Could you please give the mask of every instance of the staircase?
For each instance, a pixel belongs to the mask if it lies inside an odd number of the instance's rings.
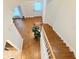
[[[57,34],[49,24],[43,24],[43,26],[47,39],[45,40],[48,54],[49,55],[49,59],[76,59],[73,52],[69,50],[69,47],[67,46],[66,45],[63,41]]]
[[[67,45],[63,42],[62,37],[61,39],[49,24],[43,24],[42,28],[43,26],[43,31],[41,32],[44,32],[42,36],[40,37],[45,36],[42,38],[46,38],[44,39],[40,39],[40,43],[39,41],[35,41],[35,39],[33,37],[31,29],[34,23],[38,23],[42,22],[41,18],[39,17],[36,17],[32,18],[26,18],[26,19],[22,21],[18,20],[14,21],[14,23],[20,34],[22,35],[23,41],[22,55],[22,59],[76,59],[73,52],[71,51],[70,50],[68,46],[65,46]],[[22,24],[23,24],[23,27],[19,26]],[[42,52],[40,54],[40,48]],[[42,56],[44,58],[39,58]],[[45,45],[44,43],[45,41]]]

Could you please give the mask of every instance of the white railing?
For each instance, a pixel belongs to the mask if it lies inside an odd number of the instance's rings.
[[[49,59],[48,52],[47,51],[45,39],[44,35],[43,30],[41,30],[41,34],[40,43],[41,55],[41,59]]]

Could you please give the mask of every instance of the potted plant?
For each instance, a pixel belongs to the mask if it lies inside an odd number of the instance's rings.
[[[33,25],[32,30],[34,33],[35,38],[40,39],[41,36],[39,27],[34,24],[34,27]]]

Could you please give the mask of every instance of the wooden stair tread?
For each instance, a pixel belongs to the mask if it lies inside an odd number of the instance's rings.
[[[61,36],[60,38],[57,34],[49,24],[43,24],[43,27],[45,31],[47,37],[51,47],[55,55],[56,59],[75,59],[74,53],[69,50],[69,46],[68,48],[66,45],[61,38]],[[50,51],[49,52],[50,54]]]

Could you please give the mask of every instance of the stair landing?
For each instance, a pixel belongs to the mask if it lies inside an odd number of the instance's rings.
[[[24,18],[26,19],[22,21],[18,20],[15,20],[14,23],[17,29],[21,35],[23,39],[23,43],[22,54],[22,59],[41,59],[40,52],[40,41],[34,38],[34,36],[32,30],[32,25],[33,27],[34,23],[38,23],[43,22],[41,20],[43,19],[39,17],[34,17],[32,18]],[[19,26],[21,23],[22,26],[21,27]]]

